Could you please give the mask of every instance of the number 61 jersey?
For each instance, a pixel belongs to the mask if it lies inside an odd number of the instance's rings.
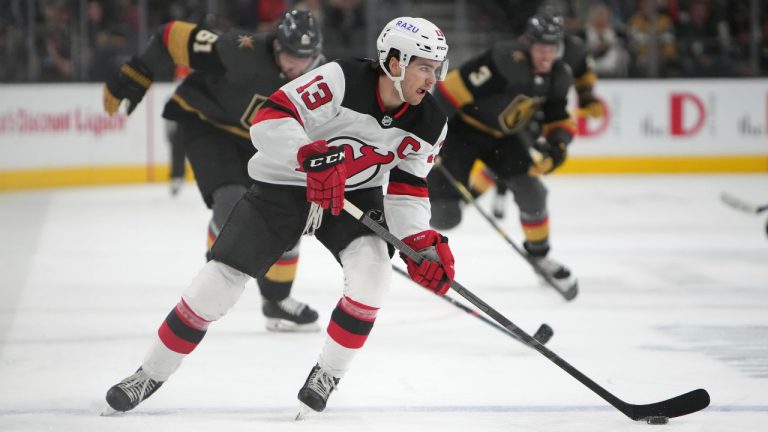
[[[285,185],[306,186],[306,176],[299,168],[297,154],[299,147],[317,140],[326,139],[329,147],[346,146],[347,191],[383,186],[389,180],[385,202],[388,223],[393,233],[400,238],[427,229],[430,214],[426,178],[437,156],[447,131],[447,118],[430,94],[426,94],[419,105],[405,104],[393,112],[385,112],[378,90],[379,65],[369,59],[354,60],[337,60],[320,67],[292,81],[270,96],[258,112],[250,129],[251,138],[258,151],[248,164],[249,175],[257,181]]]

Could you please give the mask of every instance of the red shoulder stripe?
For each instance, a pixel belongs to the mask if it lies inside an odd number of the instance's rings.
[[[303,122],[295,106],[282,90],[278,90],[269,97],[268,100],[257,113],[253,121],[253,125],[264,120],[280,118],[291,117],[295,119],[304,127]]]

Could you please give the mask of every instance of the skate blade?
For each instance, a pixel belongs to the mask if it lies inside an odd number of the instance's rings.
[[[299,410],[295,418],[295,421],[301,421],[306,419],[309,414],[313,411],[310,407],[305,404],[301,402],[300,401]]]
[[[315,333],[321,330],[320,326],[316,322],[304,324],[297,324],[288,320],[278,319],[267,319],[266,324],[266,329],[271,332],[296,333]]]
[[[100,414],[100,416],[112,416],[120,412],[116,410],[111,407],[112,406],[107,405],[107,406],[103,408]]]
[[[552,286],[547,280],[547,279],[538,274],[539,286],[543,288],[555,288],[564,298],[569,301],[574,299],[578,295],[579,287],[578,280],[574,279],[571,283],[555,281],[554,283],[555,287]]]

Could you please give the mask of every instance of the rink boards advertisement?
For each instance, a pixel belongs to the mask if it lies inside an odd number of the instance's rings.
[[[569,160],[559,172],[571,173],[706,172],[768,172],[768,81],[750,80],[685,80],[645,81],[601,80],[595,89],[604,107],[605,116],[597,119],[577,118],[577,135],[569,150]],[[137,109],[130,115],[107,116],[102,109],[102,84],[46,84],[0,85],[0,189],[76,184],[157,181],[167,178],[168,147],[165,122],[161,117],[163,105],[173,91],[174,83],[159,83],[153,86]],[[577,108],[572,94],[571,106]]]

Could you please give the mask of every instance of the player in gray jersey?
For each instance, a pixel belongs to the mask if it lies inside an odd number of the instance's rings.
[[[138,371],[109,389],[106,400],[114,411],[130,411],[162,385],[180,365],[184,357],[198,345],[212,322],[219,319],[237,302],[249,277],[261,277],[281,252],[297,242],[303,233],[312,232],[342,266],[344,291],[332,312],[324,345],[297,397],[306,410],[323,411],[332,391],[351,366],[354,357],[365,344],[390,285],[392,271],[390,250],[384,240],[343,210],[345,198],[366,213],[375,217],[396,236],[424,257],[420,263],[403,255],[411,279],[439,296],[447,292],[454,277],[454,260],[446,237],[429,228],[430,210],[426,179],[447,132],[446,117],[428,90],[444,76],[448,46],[440,29],[422,18],[400,17],[388,23],[377,40],[379,60],[339,60],[325,64],[287,84],[270,96],[258,113],[250,132],[258,152],[249,163],[249,172],[256,182],[236,205],[212,249],[212,257],[182,295],[182,299],[168,315]]]
[[[290,11],[284,15],[275,34],[255,34],[235,29],[219,35],[195,24],[181,21],[172,21],[158,28],[144,51],[126,63],[104,88],[104,108],[110,114],[116,113],[122,100],[127,100],[130,115],[152,83],[153,72],[169,62],[194,70],[178,86],[165,107],[162,117],[177,122],[177,144],[181,144],[194,172],[196,181],[205,203],[213,211],[208,230],[208,250],[212,246],[234,205],[252,183],[247,171],[247,162],[255,153],[248,130],[256,113],[269,96],[283,84],[322,63],[322,38],[319,27],[311,13],[304,11]],[[268,272],[257,279],[263,299],[262,309],[266,319],[267,329],[274,331],[319,331],[317,312],[305,304],[290,297],[298,258],[298,244],[278,257]]]
[[[466,184],[475,160],[484,162],[513,193],[515,201],[520,210],[520,220],[526,240],[523,245],[527,253],[558,285],[565,293],[578,283],[567,267],[549,257],[549,215],[547,207],[547,189],[539,176],[552,172],[563,163],[575,131],[575,124],[567,110],[567,95],[572,82],[571,70],[557,55],[563,40],[562,18],[548,14],[537,14],[530,19],[525,38],[521,40],[499,41],[492,48],[451,71],[444,82],[438,84],[437,99],[453,114],[449,122],[449,131],[441,157],[445,168],[459,181]],[[429,178],[433,228],[445,230],[457,226],[462,219],[461,196],[454,184],[436,169]],[[532,136],[526,128],[537,117],[542,118],[540,136]]]

